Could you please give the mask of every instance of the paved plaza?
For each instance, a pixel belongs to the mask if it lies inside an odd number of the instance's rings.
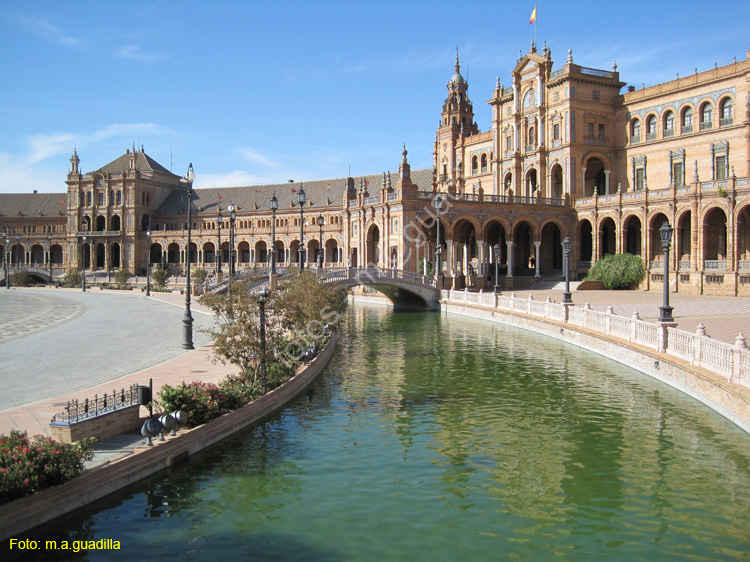
[[[176,384],[183,380],[218,380],[233,369],[213,362],[210,335],[201,331],[212,326],[213,320],[210,314],[193,299],[194,337],[195,352],[182,349],[183,335],[184,296],[164,294],[150,298],[139,292],[83,291],[55,289],[12,289],[0,291],[0,383],[3,387],[0,397],[0,433],[6,433],[11,429],[25,429],[31,433],[49,434],[47,426],[52,415],[62,410],[68,399],[91,397],[136,383],[147,384],[152,377],[157,388],[166,382]]]

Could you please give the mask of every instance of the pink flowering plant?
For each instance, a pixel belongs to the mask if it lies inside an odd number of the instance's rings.
[[[48,487],[64,483],[82,474],[84,469],[84,463],[92,460],[94,438],[86,439],[76,443],[63,443],[41,435],[29,438],[26,432],[12,430],[10,435],[0,434],[0,504],[29,495]]]

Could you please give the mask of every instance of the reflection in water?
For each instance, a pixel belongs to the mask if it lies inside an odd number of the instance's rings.
[[[123,543],[122,557],[157,556],[213,559],[226,555],[248,559],[311,560],[435,560],[516,558],[741,560],[750,547],[750,456],[747,436],[714,413],[677,392],[617,364],[534,334],[464,318],[427,314],[396,314],[374,307],[354,307],[329,373],[312,390],[277,418],[99,505],[96,509],[41,530],[40,537],[113,538]],[[118,553],[88,552],[87,559],[114,559]]]

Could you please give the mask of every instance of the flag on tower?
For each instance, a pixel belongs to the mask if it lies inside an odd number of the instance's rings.
[[[536,4],[532,12],[529,23],[531,24],[535,22],[536,20],[536,15],[537,9]]]

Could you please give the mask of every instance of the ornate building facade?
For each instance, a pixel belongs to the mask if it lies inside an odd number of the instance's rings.
[[[42,277],[50,268],[55,276],[72,267],[107,273],[120,267],[143,276],[147,263],[166,262],[175,274],[183,270],[188,250],[191,263],[214,270],[232,260],[239,271],[267,266],[272,251],[279,266],[298,266],[300,257],[313,267],[321,256],[325,266],[378,266],[431,274],[439,244],[445,286],[483,288],[495,283],[506,289],[529,287],[541,277],[560,277],[563,266],[562,239],[572,240],[571,269],[581,278],[596,260],[607,254],[628,252],[642,257],[649,273],[642,288],[662,288],[663,254],[658,230],[665,221],[675,228],[669,266],[674,291],[750,295],[750,61],[741,61],[646,88],[634,88],[621,81],[615,64],[610,71],[575,65],[571,52],[557,70],[546,44],[540,54],[534,46],[518,59],[507,88],[499,80],[487,103],[492,107],[492,126],[484,133],[478,126],[457,56],[435,138],[433,169],[411,171],[405,147],[397,173],[261,186],[198,189],[192,192],[192,242],[186,249],[187,190],[185,181],[136,148],[93,172],[81,173],[79,156],[74,152],[64,194],[0,194],[0,228],[4,234],[2,250],[10,267],[23,266]],[[303,189],[307,197],[301,209],[297,198]],[[230,235],[229,206],[236,211]],[[437,192],[444,200],[437,210],[434,203]],[[278,200],[278,210],[271,211],[272,195]]]

